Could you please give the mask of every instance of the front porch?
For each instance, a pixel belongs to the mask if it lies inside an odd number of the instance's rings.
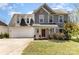
[[[59,32],[58,27],[57,25],[43,25],[37,24],[39,25],[34,25],[35,29],[34,35],[35,33],[34,37],[35,39],[39,39],[46,38],[46,39],[53,36],[52,35],[52,34],[58,32]]]

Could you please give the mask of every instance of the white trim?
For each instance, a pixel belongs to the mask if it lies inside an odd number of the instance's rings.
[[[21,20],[19,16],[15,19],[18,19],[16,20],[16,24],[19,24],[21,23]],[[20,22],[18,23],[17,22],[18,20]]]
[[[17,16],[17,20],[16,22],[18,25],[20,22],[18,17]],[[18,22],[19,20],[19,23],[17,23]]]
[[[48,24],[49,22],[49,13],[48,15]]]
[[[30,21],[31,17],[27,17],[26,20],[26,24],[30,24]],[[27,19],[29,19],[29,23],[27,23]]]
[[[42,8],[49,14],[50,14],[43,6]]]
[[[33,20],[35,24],[35,14],[33,14]]]
[[[58,18],[58,23],[63,23],[64,21],[64,15],[59,15]],[[62,22],[60,22],[60,16],[62,16]]]
[[[52,23],[54,23],[54,15],[52,15]]]
[[[27,23],[27,16],[25,16],[24,18],[25,20],[26,25]]]
[[[40,23],[44,23],[44,15],[40,14],[39,16],[39,24]],[[43,22],[40,22],[40,19],[43,19]],[[42,15],[42,18],[40,18],[41,17]]]
[[[52,16],[52,22],[50,22],[50,17],[48,18],[48,23],[54,23],[54,15],[50,15],[50,16]],[[49,16],[49,15],[48,15]]]

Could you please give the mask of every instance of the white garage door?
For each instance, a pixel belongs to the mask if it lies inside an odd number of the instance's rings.
[[[23,37],[21,38],[28,37],[33,37],[34,35],[34,28],[32,27],[11,27],[9,30],[10,37],[16,38],[19,37]]]

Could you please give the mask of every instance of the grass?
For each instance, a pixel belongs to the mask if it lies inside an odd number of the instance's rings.
[[[51,41],[47,40],[36,40],[32,42],[28,45],[28,47],[24,49],[22,55],[78,55],[79,53],[79,43],[78,42],[70,41],[61,41],[55,40]]]

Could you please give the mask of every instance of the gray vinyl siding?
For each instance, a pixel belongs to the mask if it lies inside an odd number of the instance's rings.
[[[44,23],[48,23],[48,13],[45,12],[44,15]]]
[[[69,17],[68,19],[68,15],[64,15],[64,21],[68,21]]]
[[[48,15],[48,13],[46,12],[41,13],[44,15],[44,23],[39,23],[39,17],[40,13],[38,12],[36,13],[35,14],[35,24],[49,24],[49,21],[48,23],[49,19],[50,19],[52,18],[49,18],[48,20]],[[52,13],[52,16],[54,16],[53,22],[54,21],[51,25],[55,24],[56,26],[56,24],[61,28],[63,28],[64,24],[64,22],[60,23],[58,19],[59,15],[53,15]],[[64,15],[64,19],[62,20],[67,21],[68,19],[68,15],[65,15],[64,13],[63,17]],[[50,14],[49,16],[50,17]]]
[[[54,23],[58,23],[58,15],[54,15]]]
[[[42,13],[43,16],[44,14],[44,23],[48,23],[48,14],[49,13],[46,12]],[[42,24],[40,23],[39,22],[39,16],[40,14],[38,13],[36,13],[35,16],[35,24]]]

